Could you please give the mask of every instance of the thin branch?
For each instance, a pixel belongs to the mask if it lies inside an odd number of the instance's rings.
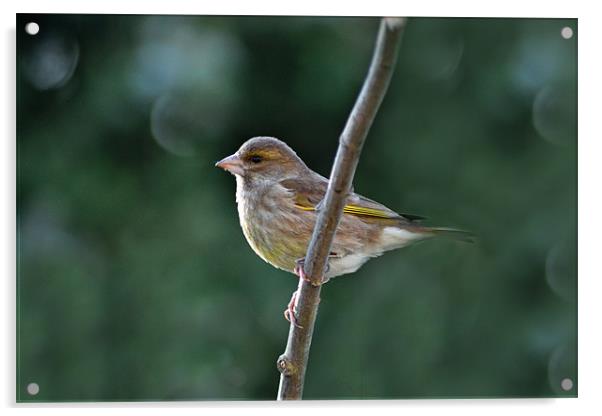
[[[381,22],[374,53],[367,77],[339,140],[339,145],[333,166],[327,191],[319,209],[319,213],[305,260],[304,271],[312,283],[300,279],[297,297],[297,321],[301,328],[291,324],[286,349],[276,362],[281,374],[278,396],[278,400],[290,400],[301,399],[313,331],[320,299],[321,284],[327,265],[328,256],[335,232],[341,217],[346,198],[349,193],[363,144],[387,89],[394,69],[402,32],[406,22],[405,18],[383,18]]]

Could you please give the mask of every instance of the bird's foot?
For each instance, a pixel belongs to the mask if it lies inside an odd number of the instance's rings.
[[[295,266],[293,271],[297,276],[311,284],[315,286],[318,286],[322,284],[327,280],[323,278],[320,283],[316,284],[305,274],[304,268],[305,262],[305,258],[300,258],[295,261]],[[330,266],[328,261],[324,270],[324,274],[328,273]],[[337,257],[336,253],[331,253],[328,257],[329,259]]]
[[[298,328],[304,328],[297,323],[296,312],[297,304],[297,300],[298,290],[292,293],[291,299],[287,307],[284,311],[284,318],[288,321],[293,325]]]
[[[298,328],[304,328],[297,323],[296,311],[297,307],[297,299],[299,291],[301,287],[302,282],[305,281],[315,286],[315,285],[311,280],[305,273],[304,268],[305,262],[305,258],[300,258],[295,261],[295,266],[293,272],[300,278],[299,282],[299,286],[297,290],[292,294],[291,299],[287,307],[284,311],[284,315],[285,319]],[[325,273],[327,273],[329,269],[329,265],[327,262]],[[329,257],[336,257],[336,254],[332,253]],[[318,286],[325,282],[322,280],[318,285]]]
[[[299,278],[311,283],[311,279],[306,275],[304,270],[305,258],[300,258],[295,261],[295,266],[293,271]]]

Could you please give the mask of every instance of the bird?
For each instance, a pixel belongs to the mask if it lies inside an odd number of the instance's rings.
[[[308,280],[303,268],[304,258],[313,232],[319,209],[329,183],[328,179],[309,168],[290,146],[275,137],[261,136],[252,138],[243,143],[235,153],[219,161],[214,165],[233,174],[236,179],[236,200],[239,219],[243,233],[249,245],[257,255],[272,266],[295,274],[302,279]],[[333,240],[322,284],[335,277],[355,272],[370,259],[379,256],[388,251],[401,248],[432,237],[442,236],[464,241],[474,241],[471,232],[445,227],[428,227],[421,224],[425,217],[393,211],[384,205],[351,191],[346,197],[342,215]],[[286,319],[296,326],[296,293],[295,291],[284,313]]]

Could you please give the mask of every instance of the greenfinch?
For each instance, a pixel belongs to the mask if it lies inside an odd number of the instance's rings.
[[[273,266],[304,278],[303,262],[318,214],[318,206],[324,197],[328,184],[328,179],[311,170],[286,143],[272,137],[255,137],[247,141],[233,154],[216,163],[217,167],[227,170],[236,177],[236,199],[240,223],[246,240],[257,255]],[[466,241],[471,241],[471,234],[461,230],[427,227],[420,224],[421,216],[398,213],[379,203],[362,196],[352,191],[347,197],[340,222],[333,241],[323,283],[334,277],[354,272],[370,259],[390,250],[401,248],[415,242],[437,236],[446,236]],[[294,319],[295,293],[284,315],[290,320]]]

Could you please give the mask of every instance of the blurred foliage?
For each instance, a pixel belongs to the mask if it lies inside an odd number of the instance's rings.
[[[373,18],[19,15],[17,19],[18,209],[18,400],[27,401],[275,399],[279,376],[274,362],[284,348],[289,327],[281,313],[297,283],[294,276],[272,268],[251,252],[238,225],[233,178],[212,165],[254,135],[272,135],[286,140],[313,169],[328,176],[340,133],[363,80],[371,55],[379,20]],[[472,229],[480,238],[476,245],[431,240],[371,261],[354,275],[333,280],[325,286],[310,358],[304,397],[311,399],[360,398],[576,396],[560,388],[562,378],[576,379],[576,223],[576,38],[577,20],[414,18],[408,24],[392,84],[367,141],[355,180],[355,190],[400,211],[426,215],[430,224]],[[40,24],[40,33],[33,37],[21,30],[29,20]],[[38,396],[27,395],[26,386],[33,381],[41,386]],[[566,25],[575,32],[569,40],[560,35]]]

